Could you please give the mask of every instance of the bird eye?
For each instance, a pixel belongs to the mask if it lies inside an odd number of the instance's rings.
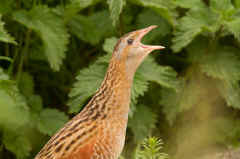
[[[127,42],[130,46],[132,44],[134,40],[132,39],[128,39]]]

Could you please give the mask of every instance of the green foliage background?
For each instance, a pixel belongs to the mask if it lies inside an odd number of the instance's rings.
[[[99,86],[103,78],[114,46],[118,38],[127,32],[152,25],[160,26],[144,38],[144,43],[161,44],[167,48],[163,51],[154,53],[145,60],[136,73],[132,90],[131,106],[127,134],[126,145],[122,156],[129,159],[134,158],[145,159],[149,158],[164,159],[166,155],[159,152],[162,148],[160,142],[156,138],[144,139],[150,135],[159,136],[165,144],[164,149],[172,158],[192,158],[231,147],[240,147],[240,87],[239,83],[240,77],[240,0],[82,0],[0,0],[0,158],[7,159],[32,159],[40,149],[61,126],[82,109]],[[143,149],[140,147],[143,141]]]

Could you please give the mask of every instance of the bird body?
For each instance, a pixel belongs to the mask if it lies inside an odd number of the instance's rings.
[[[150,27],[127,34],[120,39],[115,47],[109,66],[104,79],[100,87],[92,98],[82,111],[71,120],[51,138],[47,144],[42,149],[34,159],[117,159],[119,156],[124,146],[126,129],[127,125],[130,100],[131,89],[134,73],[145,57],[153,50],[164,48],[161,46],[154,46],[141,44],[140,41],[144,35],[156,26],[150,26]]]

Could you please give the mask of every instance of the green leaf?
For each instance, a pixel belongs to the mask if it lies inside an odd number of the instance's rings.
[[[240,8],[240,1],[239,0],[235,0],[233,1],[234,3],[236,8]]]
[[[132,88],[131,93],[131,97],[133,102],[136,103],[138,97],[144,95],[144,94],[148,89],[148,84],[147,79],[144,78],[144,76],[141,76],[143,75],[137,72],[135,75]]]
[[[175,37],[173,38],[173,42],[172,49],[176,52],[178,52],[189,44],[193,41],[195,37],[202,33],[214,33],[218,30],[220,26],[218,22],[218,14],[215,13],[205,6],[204,8],[195,9],[191,10],[182,18],[180,20],[175,32],[174,33]]]
[[[217,143],[218,144],[222,144],[227,146],[232,145],[237,146],[238,148],[239,144],[238,140],[240,136],[240,126],[239,128],[240,120],[237,118],[232,117],[234,116],[222,116],[217,118],[216,117],[213,121],[212,119],[213,130],[212,128],[212,133],[214,133],[215,140]]]
[[[240,18],[238,17],[237,17],[232,20],[225,23],[225,24],[227,31],[228,31],[232,34],[233,34],[235,38],[239,41],[240,41],[240,27],[239,29],[240,23]]]
[[[143,105],[139,105],[141,106],[138,106],[132,118],[129,118],[129,121],[128,125],[130,129],[131,129],[134,134],[135,141],[141,141],[146,137],[147,137],[152,129],[155,128],[155,125],[157,121],[157,114],[153,113],[149,107]]]
[[[56,109],[52,109],[48,108],[41,111],[39,117],[39,122],[37,126],[40,132],[50,135],[50,136],[54,134],[58,130],[68,121],[68,117],[62,112]]]
[[[0,67],[0,81],[5,81],[9,80],[9,76],[5,73],[3,69]]]
[[[151,56],[150,56],[146,58],[143,63],[137,71],[138,72],[143,76],[146,80],[155,82],[165,87],[177,89],[178,87],[179,82],[177,78],[177,74],[175,70],[168,66],[162,66],[157,64]]]
[[[64,8],[64,18],[65,22],[67,22],[72,19],[72,17],[76,16],[78,12],[86,8],[96,4],[102,0],[71,0],[69,4],[65,6],[67,7]]]
[[[118,40],[116,37],[113,37],[105,39],[103,46],[103,49],[106,53],[107,51],[107,54],[101,57],[99,57],[97,61],[96,62],[96,63],[103,64],[108,64],[112,56],[112,54],[114,50],[114,48]]]
[[[45,6],[37,6],[39,7],[35,7],[29,11],[24,10],[20,10],[13,13],[13,18],[20,23],[33,30],[40,36],[43,42],[43,43],[45,54],[52,69],[56,71],[59,71],[63,60],[65,57],[65,52],[67,49],[68,38],[69,36],[64,25],[64,23],[62,19],[58,16],[53,13],[50,9]]]
[[[100,11],[102,12],[97,12],[90,16],[77,15],[73,17],[71,21],[69,23],[70,31],[80,39],[93,45],[95,45],[100,42],[103,38],[112,34],[114,29],[109,23],[111,23],[111,20],[107,11]]]
[[[77,76],[76,77],[77,81],[75,82],[71,91],[69,94],[70,99],[68,103],[70,107],[69,113],[74,113],[79,112],[79,110],[83,107],[86,100],[92,96],[100,86],[102,81],[103,81],[105,73],[107,69],[107,66],[109,62],[116,42],[117,42],[117,38],[113,37],[111,38],[105,39],[105,41],[103,45],[103,49],[109,53],[99,58],[98,59],[94,64],[93,64],[89,66],[91,67],[80,70]]]
[[[0,41],[4,42],[9,43],[17,44],[14,39],[14,38],[10,36],[4,28],[4,22],[2,20],[2,16],[0,13]]]
[[[8,13],[12,11],[14,7],[14,4],[16,4],[14,0],[1,0],[0,3],[0,14],[4,14]]]
[[[162,37],[170,33],[171,31],[171,27],[167,22],[166,20],[161,17],[156,13],[154,11],[148,10],[146,10],[142,12],[138,15],[137,22],[138,29],[139,28],[143,28],[147,27],[151,25],[157,25],[158,27],[159,28],[155,29],[149,33],[145,38],[144,36],[143,42],[146,43],[151,43],[153,40],[158,39],[160,38],[158,37]]]
[[[78,7],[82,9],[83,9],[95,3],[93,2],[97,0],[71,0],[70,3],[70,4]]]
[[[210,4],[211,9],[216,12],[220,15],[220,22],[222,25],[223,26],[221,31],[223,32],[224,30],[225,36],[226,34],[225,32],[227,32],[234,35],[234,37],[238,40],[240,40],[240,30],[238,26],[240,25],[239,14],[239,10],[234,7],[231,1],[232,0],[223,0],[219,1],[215,0],[212,0]]]
[[[191,9],[195,8],[204,7],[205,5],[202,0],[176,0],[176,2],[175,3],[179,6],[183,8],[187,8]]]
[[[31,110],[31,116],[32,114],[33,113],[40,112],[42,110],[43,104],[41,96],[37,95],[34,94],[34,82],[33,78],[29,73],[25,72],[23,72],[19,80],[18,85],[20,91],[25,97],[27,101],[28,105]]]
[[[168,157],[168,155],[164,153],[162,153],[162,148],[163,150],[162,144],[163,146],[162,140],[155,137],[148,137],[150,138],[145,138],[144,140],[137,148],[135,156],[136,159],[167,159]]]
[[[159,102],[163,107],[163,111],[168,121],[171,125],[175,122],[177,115],[181,112],[182,112],[186,111],[190,109],[201,102],[201,97],[202,97],[207,94],[206,83],[209,83],[201,74],[199,75],[193,75],[193,77],[192,78],[188,80],[188,82],[182,80],[181,84],[178,90],[176,91],[172,89],[166,88],[162,88],[161,93],[161,98]],[[195,84],[198,83],[198,85]]]
[[[161,0],[135,0],[138,2],[143,6],[147,7],[151,7],[152,8],[169,22],[170,24],[175,25],[176,21],[176,12],[175,10],[176,6],[173,0],[167,0],[169,1]]]
[[[239,49],[238,49],[231,47],[226,47],[218,46],[214,53],[212,52],[204,56],[202,60],[201,67],[202,71],[206,73],[208,75],[215,78],[223,80],[227,82],[234,83],[240,80],[240,71],[239,73],[240,65],[240,58],[238,55]]]
[[[189,57],[191,63],[199,65],[202,72],[203,72],[207,75],[216,79],[219,79],[212,85],[216,85],[219,90],[221,95],[226,101],[228,105],[233,107],[236,108],[240,108],[240,104],[239,97],[240,96],[239,87],[238,81],[240,80],[240,75],[239,71],[240,67],[240,58],[238,54],[239,50],[239,49],[231,47],[221,46],[217,44],[214,49],[210,50],[208,48],[209,42],[207,38],[198,38],[188,46],[187,50],[188,50],[190,56]]]
[[[6,127],[16,127],[16,128],[22,125],[27,123],[29,120],[29,110],[27,106],[26,101],[22,94],[21,95],[14,81],[11,81],[9,80],[7,75],[3,75],[5,74],[1,71],[0,72],[0,106],[1,104],[0,111],[0,125]]]
[[[108,2],[110,12],[111,18],[113,21],[113,25],[115,26],[117,22],[122,11],[125,4],[125,0],[107,0],[107,4]]]
[[[231,83],[223,81],[218,83],[217,84],[217,88],[219,89],[220,93],[222,96],[226,101],[227,105],[232,107],[235,108],[240,109],[240,88],[239,84],[235,82],[236,83]]]
[[[33,78],[29,73],[25,72],[24,71],[21,75],[20,80],[19,78],[19,83],[18,85],[20,90],[23,95],[27,97],[33,94],[34,94],[34,83]]]
[[[200,37],[196,37],[187,47],[186,50],[188,54],[187,61],[188,59],[189,63],[196,64],[201,63],[203,63],[201,62],[205,60],[202,60],[209,46],[210,40],[208,37],[198,36]]]
[[[216,11],[223,14],[227,12],[232,11],[234,10],[234,6],[232,5],[231,0],[211,0],[210,3],[211,8]]]
[[[131,99],[129,115],[131,117],[133,116],[137,108],[138,101],[137,101],[139,97],[144,95],[144,94],[148,89],[149,81],[143,77],[141,73],[136,72],[134,77],[133,84],[131,90]]]
[[[105,39],[103,46],[103,50],[109,54],[110,54],[114,51],[114,47],[116,44],[118,40],[116,37],[113,37]]]
[[[172,89],[168,89],[164,88],[163,90],[162,88],[161,98],[159,102],[163,107],[163,112],[166,116],[166,118],[170,124],[171,125],[173,125],[174,121],[175,121],[177,116],[180,111],[180,106],[179,102],[180,96],[178,95],[182,92],[179,93],[175,91]]]
[[[100,65],[94,64],[87,68],[80,70],[76,78],[77,80],[77,82],[75,82],[73,87],[69,95],[70,99],[71,98],[68,104],[70,107],[70,113],[75,113],[79,111],[88,98],[94,94],[95,91],[96,93],[97,88],[99,88],[102,81],[104,77],[105,72],[107,68],[107,65]]]
[[[30,152],[32,148],[32,147],[31,143],[26,135],[27,134],[23,134],[19,135],[20,134],[19,131],[5,130],[7,129],[5,129],[3,137],[3,142],[7,150],[8,150],[15,154],[17,159],[23,159],[29,156],[30,156]]]

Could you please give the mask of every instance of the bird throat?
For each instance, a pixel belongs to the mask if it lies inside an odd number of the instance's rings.
[[[128,110],[129,112],[130,97],[132,81],[123,70],[124,70],[121,66],[116,63],[110,63],[104,79],[100,87],[82,112],[91,110],[93,112],[98,112],[99,118],[118,118],[120,119],[125,118],[127,122]],[[92,113],[95,114],[97,113]]]

